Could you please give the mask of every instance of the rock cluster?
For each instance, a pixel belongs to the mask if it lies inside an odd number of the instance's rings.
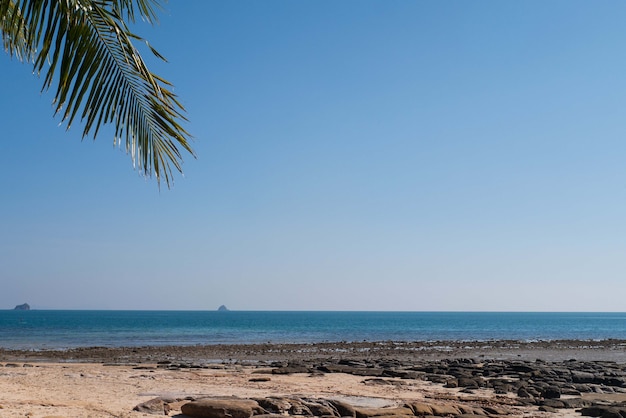
[[[376,408],[356,407],[338,400],[330,399],[317,399],[297,397],[275,397],[248,399],[232,397],[227,398],[217,397],[183,401],[180,407],[184,417],[199,418],[276,418],[288,416],[329,418],[408,418],[430,416],[453,416],[461,418],[498,417],[510,415],[511,411],[504,406],[476,405],[466,402],[412,402],[393,407]],[[156,398],[135,407],[135,411],[159,415],[167,415],[172,408],[169,402],[177,402],[181,404],[181,400],[165,400],[161,398]]]
[[[621,418],[626,417],[626,404],[587,400],[584,394],[626,394],[626,365],[614,362],[604,361],[591,362],[571,360],[559,362],[529,361],[458,359],[447,359],[435,361],[421,361],[409,362],[396,359],[356,360],[341,359],[336,361],[276,363],[272,372],[276,374],[303,372],[320,372],[329,373],[338,372],[381,379],[419,379],[441,384],[449,388],[459,388],[462,392],[469,393],[478,389],[488,389],[493,391],[495,395],[514,395],[517,405],[522,406],[536,405],[540,410],[550,412],[565,408],[577,409],[582,415],[609,418],[618,411]]]
[[[343,359],[323,360],[273,362],[269,372],[265,368],[265,373],[280,374],[303,373],[315,374],[326,373],[346,373],[363,377],[363,384],[401,384],[408,379],[424,380],[459,390],[465,395],[470,395],[480,389],[491,390],[495,396],[488,398],[473,396],[456,397],[449,399],[430,399],[420,402],[413,401],[390,408],[358,408],[337,400],[325,399],[271,397],[258,399],[221,398],[174,400],[170,402],[179,402],[184,416],[202,418],[268,418],[288,415],[295,416],[334,418],[344,417],[361,418],[386,417],[403,418],[419,416],[488,417],[515,415],[515,407],[536,407],[539,411],[552,412],[567,408],[576,410],[583,416],[610,418],[626,418],[626,402],[613,402],[598,399],[607,394],[625,394],[621,397],[626,400],[626,364],[604,361],[591,362],[571,360],[559,362],[503,360],[449,359],[435,361],[386,359],[358,360]],[[159,414],[169,410],[167,401],[153,401]],[[181,364],[161,364],[165,366],[179,368]]]

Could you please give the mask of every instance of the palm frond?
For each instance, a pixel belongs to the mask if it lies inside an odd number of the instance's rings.
[[[194,155],[190,142],[190,135],[180,124],[185,121],[184,110],[168,82],[149,71],[132,41],[145,41],[131,32],[124,19],[133,22],[137,14],[143,19],[153,23],[156,19],[155,8],[161,7],[157,0],[0,0],[0,22],[5,49],[20,58],[32,60],[35,72],[39,74],[46,68],[43,89],[47,91],[55,82],[57,86],[54,99],[55,114],[60,114],[69,129],[78,115],[84,124],[83,137],[92,133],[95,138],[103,124],[114,124],[114,144],[124,144],[126,152],[130,154],[134,165],[146,176],[155,176],[159,184],[162,179],[169,186],[172,180],[172,166],[182,173],[182,149]],[[157,57],[162,57],[150,46]]]
[[[21,15],[13,1],[7,0],[0,0],[0,32],[2,35],[3,47],[11,56],[15,56],[21,61],[30,61],[32,57],[31,49],[27,46],[26,34]]]

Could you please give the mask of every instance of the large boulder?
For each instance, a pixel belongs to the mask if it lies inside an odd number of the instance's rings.
[[[250,399],[230,398],[206,398],[187,403],[181,406],[181,412],[189,417],[198,418],[250,418],[254,413],[261,414],[266,412],[259,405],[256,401]]]

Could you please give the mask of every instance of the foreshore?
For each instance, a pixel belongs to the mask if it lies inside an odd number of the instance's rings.
[[[0,361],[97,362],[143,363],[165,360],[175,360],[205,362],[251,362],[305,360],[349,357],[357,359],[380,358],[395,358],[399,360],[461,358],[490,359],[516,359],[555,361],[573,359],[581,360],[626,362],[626,340],[602,340],[598,341],[564,340],[527,342],[523,341],[506,340],[504,341],[463,341],[399,342],[391,341],[369,342],[327,342],[304,344],[293,344],[277,343],[255,344],[132,347],[86,347],[61,350],[13,350],[0,348]]]
[[[154,413],[136,406],[151,401],[161,416],[185,417],[182,406],[204,398],[231,397],[260,405],[249,413],[256,415],[268,414],[366,418],[386,416],[507,416],[546,417],[601,416],[610,408],[626,411],[626,351],[626,340],[585,341],[567,340],[539,342],[499,341],[465,342],[342,342],[307,344],[273,344],[146,347],[96,347],[61,350],[0,350],[0,417],[95,417],[143,417]]]

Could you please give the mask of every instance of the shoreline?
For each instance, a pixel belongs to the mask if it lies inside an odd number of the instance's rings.
[[[63,350],[0,350],[0,416],[10,418],[18,417],[107,418],[111,417],[136,418],[148,416],[143,408],[148,403],[162,416],[185,418],[184,405],[195,402],[199,406],[227,401],[232,409],[251,404],[264,406],[258,410],[276,417],[377,418],[393,415],[403,418],[426,416],[520,417],[569,418],[580,417],[581,408],[622,408],[626,415],[626,340],[583,341],[561,340],[530,342],[511,341],[437,342],[351,342],[304,344],[262,344],[107,348],[92,347]],[[348,405],[343,412],[328,410],[329,405]],[[317,413],[302,413],[308,408]]]
[[[182,346],[170,345],[166,346],[86,347],[71,348],[62,350],[54,349],[25,350],[0,348],[0,361],[57,362],[76,362],[99,363],[115,362],[120,364],[145,363],[176,360],[215,363],[233,363],[242,362],[249,363],[319,359],[348,358],[360,359],[391,358],[402,360],[409,360],[417,358],[433,360],[451,358],[490,359],[513,359],[555,361],[561,361],[573,359],[585,361],[613,361],[626,364],[626,340],[609,339],[607,340],[577,340],[527,341],[506,340],[494,341],[425,341],[405,342],[401,341],[353,342],[285,343],[238,344],[225,344]]]

